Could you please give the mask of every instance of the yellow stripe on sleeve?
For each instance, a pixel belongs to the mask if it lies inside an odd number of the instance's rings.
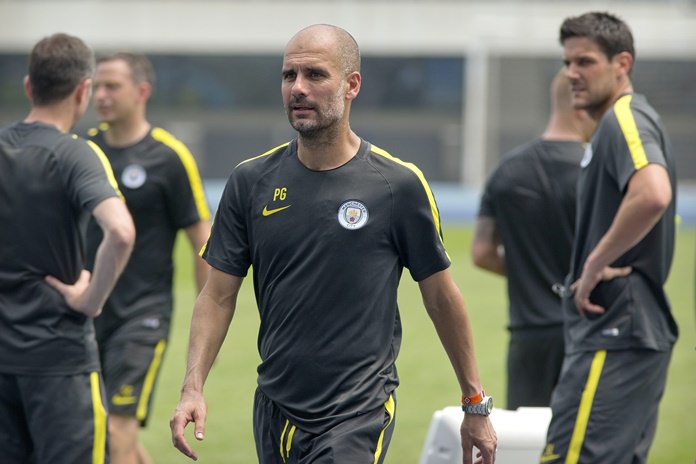
[[[417,166],[412,163],[405,162],[391,155],[386,151],[373,145],[372,146],[372,151],[401,165],[413,171],[421,182],[428,198],[430,204],[432,216],[437,229],[438,235],[441,237],[439,212],[438,211],[434,196],[421,170]]]
[[[618,100],[614,106],[614,111],[620,127],[628,146],[633,162],[635,169],[638,170],[646,166],[648,162],[636,123],[630,108],[630,103],[632,99],[632,95],[625,95]]]
[[[116,180],[110,163],[108,159],[102,150],[97,144],[90,140],[87,140],[87,143],[93,150],[102,164],[106,174],[108,182],[111,186],[117,193],[121,200],[126,201],[119,189],[118,184]]]
[[[162,128],[153,128],[152,133],[152,137],[158,141],[173,149],[180,159],[186,171],[199,215],[202,221],[209,220],[211,216],[206,199],[201,179],[195,160],[193,156],[184,143]]]
[[[592,406],[603,368],[607,353],[605,349],[596,352],[590,367],[587,381],[584,390],[582,394],[577,416],[565,462],[565,464],[577,464],[578,462],[587,427]]]
[[[92,400],[94,427],[94,434],[92,452],[92,464],[105,464],[107,422],[107,415],[106,410],[102,401],[100,385],[100,377],[98,372],[90,372],[90,383]]]
[[[261,154],[251,158],[241,161],[237,166],[244,164],[253,160],[267,156],[273,153],[281,148],[288,146],[291,142],[286,142],[271,149]]]

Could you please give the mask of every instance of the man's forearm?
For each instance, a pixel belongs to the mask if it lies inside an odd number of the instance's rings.
[[[462,390],[462,394],[469,395],[480,392],[482,387],[476,362],[472,330],[462,295],[454,283],[448,271],[442,271],[420,283],[421,290],[428,313],[434,325],[443,346],[450,360]]]
[[[473,240],[471,247],[471,253],[472,261],[476,266],[502,276],[507,275],[504,251],[495,219],[487,216],[479,216],[476,221]]]
[[[85,308],[98,311],[106,301],[127,263],[134,245],[135,235],[135,229],[130,215],[125,205],[120,199],[110,198],[105,200],[96,207],[94,212],[95,217],[103,232],[103,238],[97,250],[94,267],[89,285],[84,295],[83,303]]]
[[[202,391],[205,381],[222,345],[232,319],[232,312],[215,305],[208,301],[209,297],[201,293],[194,308],[191,321],[187,368],[182,390],[189,390]]]
[[[665,168],[659,165],[650,165],[635,173],[628,186],[627,192],[610,227],[586,260],[585,267],[590,271],[598,272],[613,262],[641,241],[652,229],[662,216],[668,207],[672,197],[671,187]]]

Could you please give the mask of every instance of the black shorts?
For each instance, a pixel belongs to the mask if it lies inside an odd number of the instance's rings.
[[[154,318],[148,318],[144,320],[133,320],[124,324],[106,338],[99,340],[99,348],[110,413],[136,417],[142,426],[146,425],[152,403],[154,389],[161,369],[161,365],[166,350],[169,327],[168,323],[153,323]]]
[[[254,403],[254,434],[259,464],[311,464],[360,463],[379,464],[383,463],[393,434],[396,403],[393,392],[384,406],[363,414],[357,415],[336,425],[320,434],[309,434],[298,428],[283,416],[278,407],[257,388]]]
[[[107,413],[102,379],[98,372],[64,376],[37,376],[0,374],[0,462],[15,463],[33,462],[38,464],[51,463],[99,464],[108,463]]]
[[[552,393],[558,381],[564,357],[564,333],[562,325],[534,328],[514,329],[510,331],[510,340],[508,348],[507,367],[507,409],[514,410],[521,406],[540,407],[549,407]]]
[[[671,353],[642,349],[630,350],[583,352],[566,356],[559,382],[553,394],[551,406],[552,416],[547,435],[547,444],[541,458],[542,463],[564,463],[568,464],[585,463],[637,464],[647,462],[647,455],[656,431],[658,406],[664,390]]]

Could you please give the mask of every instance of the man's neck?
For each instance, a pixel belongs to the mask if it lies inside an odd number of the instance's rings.
[[[567,117],[555,115],[550,118],[546,128],[540,137],[544,140],[553,141],[571,141],[584,142],[589,138],[589,134],[583,134],[574,122]]]
[[[328,170],[338,168],[346,163],[355,156],[360,146],[360,138],[353,132],[349,129],[343,136],[330,136],[307,138],[300,135],[298,138],[298,157],[302,163],[309,169],[320,171]]]
[[[55,126],[61,133],[69,133],[76,122],[75,113],[75,108],[67,106],[64,103],[54,105],[37,107],[32,107],[29,113],[24,120],[25,123],[41,122],[47,124]]]
[[[114,147],[125,147],[133,145],[143,139],[148,133],[151,127],[150,123],[145,118],[128,122],[124,122],[113,124],[109,124],[108,130],[105,133],[105,139],[108,145]]]
[[[588,109],[588,113],[597,123],[609,109],[623,96],[627,94],[632,94],[634,91],[630,80],[627,76],[615,89],[611,98],[607,100],[606,104],[601,107],[593,109]]]

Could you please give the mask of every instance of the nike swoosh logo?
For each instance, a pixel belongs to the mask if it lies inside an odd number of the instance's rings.
[[[269,210],[266,205],[262,211],[262,215],[265,217],[269,216],[276,213],[286,209],[292,206],[293,205],[289,205],[278,208],[272,209]]]
[[[542,455],[540,458],[540,462],[543,463],[558,459],[559,457],[560,459],[560,455],[556,454],[551,454],[553,455]]]

